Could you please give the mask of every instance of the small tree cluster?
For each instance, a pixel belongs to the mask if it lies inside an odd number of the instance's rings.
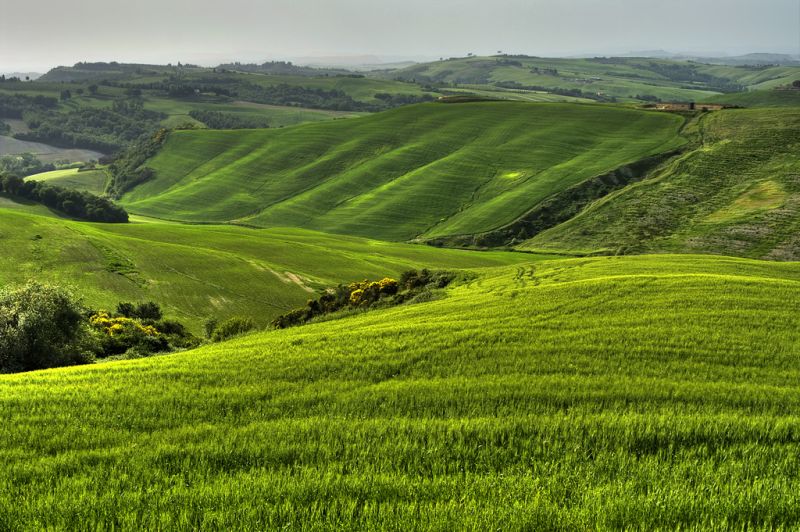
[[[99,312],[92,315],[89,320],[91,325],[99,334],[104,357],[126,353],[141,355],[154,353],[167,350],[169,346],[166,338],[152,325],[146,325],[137,320],[121,316],[113,316],[106,312]]]
[[[118,197],[135,186],[150,179],[154,174],[151,168],[144,166],[144,163],[158,151],[166,139],[168,134],[166,129],[161,128],[152,134],[143,136],[117,157],[109,167],[112,177],[112,181],[109,192],[113,197]]]
[[[189,112],[189,116],[203,123],[211,129],[260,129],[269,128],[269,122],[265,117],[244,115],[237,113],[228,113],[196,109]]]
[[[6,174],[0,177],[0,192],[16,197],[20,197],[40,203],[50,208],[76,218],[93,222],[124,223],[128,222],[128,213],[120,206],[105,198],[96,196],[88,192],[69,189],[43,182],[27,181],[20,177]]]
[[[0,157],[0,175],[6,174],[24,177],[38,173],[47,172],[56,170],[56,166],[51,163],[45,163],[40,160],[34,155],[30,153],[25,153],[17,155]]]
[[[116,311],[118,315],[128,318],[143,320],[149,320],[154,321],[161,320],[162,316],[162,312],[159,305],[154,302],[147,302],[136,304],[126,302],[122,302],[118,304]]]
[[[0,292],[0,373],[18,372],[87,363],[92,361],[96,348],[83,316],[83,308],[68,292],[58,287],[33,282],[16,289],[6,289]]]
[[[101,356],[109,356],[123,354],[134,356],[145,356],[155,353],[168,351],[177,348],[193,347],[199,344],[199,340],[188,332],[182,324],[173,320],[164,320],[160,306],[155,302],[135,303],[123,302],[118,304],[116,313],[101,311],[92,314],[89,319],[90,325],[99,336],[101,348]]]
[[[255,324],[251,318],[245,317],[233,317],[218,324],[215,322],[211,331],[207,326],[207,333],[210,339],[214,342],[219,342],[248,332],[255,329]]]

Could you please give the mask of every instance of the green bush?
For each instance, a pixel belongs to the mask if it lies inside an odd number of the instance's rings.
[[[248,332],[255,328],[255,324],[251,318],[245,317],[233,317],[219,324],[214,330],[211,336],[211,340],[215,342],[219,342],[240,334]]]
[[[117,307],[116,313],[121,316],[146,321],[159,321],[162,317],[162,312],[160,306],[154,302],[147,302],[136,305],[132,303],[124,302],[120,302]]]
[[[122,302],[117,307],[117,311],[114,315],[104,311],[94,312],[89,319],[89,323],[99,336],[101,348],[101,356],[111,356],[124,354],[128,356],[141,357],[156,353],[195,347],[200,344],[200,340],[189,332],[184,325],[177,321],[168,319],[161,320],[161,310],[158,304],[150,302],[137,305]]]
[[[212,336],[214,331],[218,325],[218,319],[212,318],[207,320],[204,324],[204,329],[206,338],[210,339]]]
[[[272,326],[279,329],[300,325],[336,313],[397,305],[408,302],[417,303],[438,299],[442,295],[435,291],[444,288],[457,278],[455,272],[421,270],[410,270],[403,273],[399,281],[388,277],[375,281],[366,280],[338,286],[334,289],[329,290],[316,300],[309,300],[306,307],[293,310],[272,320]]]
[[[66,290],[32,281],[20,288],[3,290],[0,294],[0,372],[9,373],[80,364],[91,362],[97,347],[93,336],[87,328],[81,307]]]

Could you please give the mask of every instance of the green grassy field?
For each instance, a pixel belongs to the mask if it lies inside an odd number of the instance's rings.
[[[466,85],[462,87],[448,88],[448,93],[455,95],[463,94],[468,95],[473,95],[481,98],[529,102],[562,102],[585,103],[593,103],[593,100],[559,95],[547,92],[505,89],[483,85]]]
[[[350,96],[355,100],[368,103],[375,103],[379,101],[374,96],[380,93],[413,95],[420,96],[426,93],[418,84],[390,79],[373,79],[364,77],[332,76],[310,77],[306,76],[243,74],[239,74],[240,79],[245,80],[264,86],[271,86],[283,84],[295,86],[300,86],[311,89],[336,90],[341,91]]]
[[[750,108],[769,107],[800,107],[800,91],[778,90],[756,90],[750,92],[727,94],[713,98],[713,102]]]
[[[800,267],[796,264],[766,263],[727,258],[655,256],[564,260],[494,269],[468,284],[448,289],[446,298],[278,332],[267,332],[173,356],[0,377],[0,528],[20,530],[63,529],[317,529],[464,530],[685,529],[790,529],[800,525],[800,394],[798,390],[800,338]]]
[[[700,146],[646,180],[623,189],[596,202],[572,219],[538,235],[520,247],[524,249],[553,249],[589,252],[682,252],[713,253],[779,260],[800,260],[798,235],[800,231],[800,162],[797,157],[800,135],[800,108],[728,110],[703,116],[696,127],[702,141]]]
[[[90,192],[97,195],[101,195],[105,192],[109,177],[104,169],[81,171],[77,168],[70,169],[60,170],[31,175],[25,179],[30,180],[42,181],[59,186],[72,189]]]
[[[460,58],[416,65],[395,71],[374,74],[391,79],[397,78],[427,83],[443,83],[463,85],[481,85],[488,89],[496,83],[514,82],[527,86],[536,86],[552,89],[570,89],[617,99],[623,102],[638,100],[638,96],[656,97],[666,101],[712,101],[721,94],[719,84],[728,83],[738,85],[747,90],[765,90],[789,84],[800,77],[800,67],[781,66],[767,67],[746,67],[724,66],[649,58],[593,58],[581,59],[522,57],[480,57]]]
[[[283,127],[303,123],[355,116],[360,113],[330,111],[293,107],[275,106],[210,98],[171,98],[147,91],[143,95],[145,109],[167,114],[161,123],[166,127],[179,127],[187,125],[205,126],[188,115],[192,110],[213,111],[267,119],[271,127]],[[38,95],[58,98],[61,91],[67,89],[74,91],[82,88],[84,95],[74,94],[70,100],[59,103],[59,109],[65,112],[83,107],[96,108],[110,108],[115,100],[123,100],[127,98],[123,90],[113,87],[101,86],[97,96],[88,95],[88,83],[77,87],[72,83],[36,82],[34,83],[8,83],[0,86],[0,93],[34,96]]]
[[[102,156],[99,152],[81,149],[70,149],[60,148],[46,144],[37,142],[22,141],[9,137],[0,135],[0,156],[15,155],[26,153],[34,154],[38,159],[44,162],[49,162],[66,161],[71,163],[76,162],[86,162],[97,159]]]
[[[238,131],[181,131],[172,133],[158,155],[145,164],[156,170],[156,177],[123,196],[123,204],[133,213],[174,220],[219,222],[235,220],[261,226],[292,226],[390,240],[480,232],[505,224],[556,191],[647,156],[679,147],[685,141],[677,134],[684,120],[676,115],[597,105],[535,104],[509,102],[461,104],[430,104],[406,107],[363,118],[299,126],[282,130]]]
[[[266,119],[271,127],[282,127],[305,123],[357,116],[361,113],[267,105],[206,96],[183,98],[170,97],[157,91],[144,90],[142,96],[145,109],[165,114],[162,125],[168,128],[183,127],[187,125],[206,127],[188,114],[193,110],[233,113],[239,116]],[[8,82],[0,84],[0,94],[19,94],[31,96],[45,96],[58,99],[62,90],[70,90],[73,95],[71,99],[59,103],[59,110],[65,112],[81,108],[111,108],[114,101],[128,99],[124,89],[103,85],[99,87],[97,95],[89,95],[88,88],[94,81],[90,79],[83,82],[62,82],[45,80],[32,82]],[[422,94],[417,86],[406,83],[365,80],[361,83],[366,87],[359,87],[358,78],[344,85],[323,77],[319,82],[309,81],[310,87],[331,89],[342,85],[342,90],[348,89],[359,100],[374,101],[373,95],[378,92],[391,92],[400,88],[411,94]],[[274,84],[285,83],[306,86],[301,80],[310,78],[273,79]],[[238,76],[242,81],[254,79],[264,85],[269,85],[259,76],[252,74]],[[139,75],[130,79],[140,83],[160,80],[160,78],[151,80]]]
[[[363,117],[342,113],[198,98],[180,101],[145,91],[146,107],[167,114],[164,125],[181,125],[196,108],[270,118],[283,129],[173,131],[159,153],[145,164],[157,173],[120,200],[133,213],[129,224],[91,224],[66,219],[42,206],[0,197],[0,288],[34,279],[68,288],[92,308],[113,310],[119,301],[153,301],[199,336],[207,319],[250,316],[261,330],[234,340],[161,356],[0,377],[0,530],[787,530],[800,528],[800,264],[800,228],[800,110],[793,93],[771,90],[800,77],[797,67],[729,67],[642,59],[576,60],[469,58],[373,74],[460,85],[449,89],[505,99],[556,100],[566,97],[497,87],[502,80],[600,92],[625,104],[507,102],[414,105]],[[269,321],[340,283],[398,275],[411,268],[467,270],[470,274],[419,302],[363,312],[355,310],[287,330],[266,330]],[[227,74],[261,84],[287,83],[341,91],[370,104],[378,92],[422,95],[422,86],[384,79]],[[536,213],[556,225],[512,240],[522,252],[445,249],[397,241],[475,235],[525,221]],[[686,115],[645,111],[630,103],[635,94],[742,105],[753,108]],[[54,70],[42,83],[5,83],[0,89],[47,93],[87,86],[99,74],[88,67]],[[102,194],[108,177],[101,171],[64,170],[29,177]],[[159,83],[174,68],[117,65],[108,79]],[[76,95],[59,107],[110,106],[125,90],[101,85],[98,97]],[[668,152],[654,171],[636,176],[631,163]],[[712,86],[723,82],[747,86],[752,92],[722,95]],[[180,74],[198,81],[210,70],[189,67]]]
[[[20,284],[32,278],[70,287],[91,306],[114,310],[118,302],[153,300],[161,304],[169,316],[182,320],[198,334],[205,320],[236,315],[251,316],[261,327],[288,310],[301,306],[319,290],[344,282],[399,274],[408,269],[424,267],[457,269],[494,266],[533,260],[531,255],[503,252],[481,253],[388,243],[352,237],[339,237],[298,229],[257,230],[227,226],[192,226],[158,223],[90,224],[43,216],[47,211],[43,207],[19,205],[0,198],[0,242],[4,251],[0,258],[0,285]]]
[[[233,113],[240,116],[266,119],[271,127],[283,127],[308,122],[315,122],[347,117],[358,116],[359,113],[317,110],[294,107],[273,106],[246,102],[233,102],[227,103],[172,99],[157,97],[148,97],[145,106],[149,110],[157,111],[166,114],[167,118],[162,122],[165,127],[178,127],[189,124],[201,127],[206,126],[189,115],[192,110],[213,111],[227,113]]]

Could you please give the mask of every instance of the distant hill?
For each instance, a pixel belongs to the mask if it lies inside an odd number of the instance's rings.
[[[0,72],[0,76],[4,76],[7,78],[18,78],[22,80],[35,80],[41,77],[43,74],[36,72]]]
[[[78,63],[71,67],[56,67],[39,79],[36,86],[41,88],[58,83],[92,83],[105,87],[138,90],[144,94],[184,101],[196,99],[212,103],[240,101],[291,107],[321,109],[332,111],[376,111],[413,102],[415,98],[433,99],[434,93],[414,83],[385,79],[368,78],[362,74],[340,69],[316,69],[283,62],[271,62],[260,64],[231,63],[214,68],[206,68],[193,65],[158,65],[112,63]]]
[[[413,66],[380,74],[389,79],[410,80],[442,87],[454,85],[484,88],[512,88],[523,91],[544,91],[599,100],[636,101],[661,100],[688,101],[707,99],[725,93],[770,89],[800,78],[800,66],[760,66],[760,62],[746,66],[732,66],[725,64],[705,64],[693,61],[640,57],[602,57],[571,59],[499,55],[501,56],[456,58]]]
[[[77,82],[107,80],[119,81],[125,79],[148,76],[160,76],[174,74],[179,71],[179,67],[170,65],[131,64],[112,62],[101,62],[89,63],[79,62],[72,66],[59,66],[52,69],[38,79],[42,82]],[[181,65],[180,70],[200,68]]]
[[[702,57],[692,58],[696,60],[712,64],[743,65],[770,65],[793,66],[800,66],[800,57],[793,55],[785,54],[763,53],[753,53],[739,56],[725,57]]]
[[[411,106],[363,118],[314,124],[279,130],[227,131],[178,131],[171,134],[160,153],[145,164],[155,170],[155,177],[122,197],[130,212],[168,219],[201,222],[236,222],[264,226],[292,226],[393,240],[476,233],[507,224],[555,192],[655,154],[673,150],[685,142],[677,133],[684,121],[680,116],[608,106],[498,102],[459,104],[431,104]]]
[[[232,70],[237,71],[267,74],[307,76],[344,75],[353,74],[352,71],[342,68],[300,66],[296,65],[291,62],[279,61],[272,61],[259,64],[228,63],[219,65],[216,69]]]
[[[753,91],[716,96],[708,99],[708,103],[717,103],[727,105],[752,108],[765,107],[800,107],[800,90],[773,90],[767,90]]]

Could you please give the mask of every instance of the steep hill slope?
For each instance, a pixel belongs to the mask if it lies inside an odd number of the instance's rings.
[[[171,134],[161,152],[146,164],[156,171],[156,177],[128,193],[122,201],[131,212],[175,220],[212,222],[235,221],[262,226],[292,226],[392,240],[485,231],[507,223],[559,190],[651,155],[675,149],[685,141],[677,134],[684,120],[676,115],[597,105],[494,103],[430,104],[407,107],[363,118],[264,131],[179,131]]]
[[[169,316],[183,320],[197,333],[205,320],[240,315],[250,316],[261,325],[292,308],[304,305],[316,290],[355,280],[395,275],[412,268],[467,268],[503,265],[532,260],[526,254],[466,252],[400,244],[391,244],[351,237],[337,237],[309,231],[288,229],[256,230],[234,227],[173,225],[153,223],[113,224],[89,224],[43,216],[44,208],[14,204],[0,197],[0,286],[35,279],[72,287],[91,306],[113,309],[119,301],[153,300],[161,304]]]
[[[545,248],[611,252],[655,252],[659,251],[704,252],[783,260],[800,259],[800,120],[800,108],[729,110],[704,116],[699,123],[703,145],[644,181],[602,198],[570,221],[539,234],[521,247],[525,249]]]
[[[470,284],[450,289],[446,299],[283,331],[265,333],[175,356],[0,377],[0,529],[247,529],[316,528],[434,530],[505,528],[509,530],[639,528],[792,528],[800,525],[800,390],[800,270],[796,264],[761,263],[737,259],[665,256],[571,260],[497,270]]]

